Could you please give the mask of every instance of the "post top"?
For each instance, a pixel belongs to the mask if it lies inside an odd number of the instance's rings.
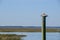
[[[41,16],[43,17],[47,17],[48,15],[47,16],[44,12]]]

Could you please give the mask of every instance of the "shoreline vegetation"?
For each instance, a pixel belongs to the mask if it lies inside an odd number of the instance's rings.
[[[0,32],[41,32],[43,30],[40,28],[0,28]],[[60,32],[60,27],[59,29],[57,28],[46,28],[46,32]]]
[[[10,34],[0,34],[0,40],[21,40],[21,38],[26,36],[27,35],[22,35]]]

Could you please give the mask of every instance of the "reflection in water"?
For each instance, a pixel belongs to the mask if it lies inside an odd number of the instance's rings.
[[[60,40],[60,31],[58,34],[58,40]]]

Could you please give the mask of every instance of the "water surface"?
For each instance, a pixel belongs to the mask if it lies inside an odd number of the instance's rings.
[[[42,40],[42,33],[40,32],[0,32],[0,34],[11,34],[22,35],[26,35],[28,36],[22,38],[25,40]],[[47,32],[46,35],[47,40],[60,40],[60,33],[56,32]]]

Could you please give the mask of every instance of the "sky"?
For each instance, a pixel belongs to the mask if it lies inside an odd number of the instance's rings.
[[[42,13],[46,13],[48,16],[46,19],[46,25],[49,26],[60,26],[60,0],[0,0],[0,26],[41,26],[42,24],[42,19],[41,15]]]

